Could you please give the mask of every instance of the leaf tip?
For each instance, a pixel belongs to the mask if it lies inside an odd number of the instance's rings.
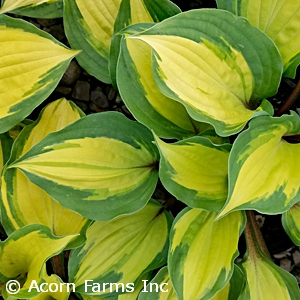
[[[224,209],[220,211],[218,215],[215,217],[214,221],[218,221],[227,215],[231,212],[231,211],[230,207],[228,210],[227,207],[224,208]]]
[[[83,51],[81,50],[70,49],[73,53],[73,57],[77,56],[78,55]]]

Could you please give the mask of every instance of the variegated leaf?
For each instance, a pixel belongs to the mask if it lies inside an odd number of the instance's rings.
[[[128,300],[137,299],[138,296],[140,292],[144,287],[144,281],[148,281],[153,277],[152,275],[153,271],[151,271],[142,275],[138,281],[138,283],[133,285],[132,284],[128,284],[126,289],[126,286],[124,287],[125,293],[114,296],[110,296],[103,298],[104,297],[90,296],[84,294],[80,294],[80,297],[84,300]],[[120,290],[122,286],[120,283]]]
[[[140,0],[115,0],[111,1],[107,0],[98,0],[94,1],[90,0],[65,0],[64,21],[66,34],[70,43],[73,48],[82,49],[83,51],[77,58],[82,67],[98,79],[107,83],[111,82],[109,71],[109,58],[110,44],[113,33],[118,31],[131,24],[160,21],[175,14],[180,12],[180,9],[169,0],[158,1]]]
[[[140,292],[144,289],[145,285],[145,282],[147,282],[151,279],[153,278],[153,272],[151,271],[142,275],[138,281],[137,284],[134,285],[134,290],[123,294],[118,295],[117,299],[115,300],[128,300],[137,299]],[[107,299],[110,300],[107,297],[105,300]]]
[[[52,102],[43,109],[40,114],[38,119],[33,123],[26,127],[26,129],[22,131],[22,137],[18,136],[18,138],[15,143],[10,161],[14,161],[22,155],[23,155],[35,145],[45,138],[49,134],[60,130],[79,119],[85,115],[80,108],[76,106],[73,102],[69,101],[64,98],[62,98]]]
[[[269,103],[265,100],[259,105],[261,100],[276,93],[281,78],[282,64],[279,52],[271,40],[259,30],[252,26],[243,18],[239,18],[228,12],[220,10],[209,10],[203,9],[186,12],[165,20],[140,34],[126,37],[138,46],[142,41],[151,47],[152,53],[154,78],[159,89],[164,95],[183,104],[192,118],[196,120],[210,123],[216,128],[216,132],[223,137],[239,132],[244,126],[248,120],[258,115],[273,113]],[[180,27],[185,30],[176,30]]]
[[[300,203],[297,203],[293,206],[287,211],[282,215],[282,224],[286,232],[294,243],[299,246],[300,246]]]
[[[250,297],[249,285],[248,287],[247,283],[244,287],[243,291],[241,293],[237,299],[240,300],[251,300]]]
[[[284,76],[294,78],[296,74],[296,69],[300,62],[300,2],[292,0],[230,0],[217,0],[218,7],[222,9],[226,9],[240,16],[246,17],[250,23],[266,33],[276,44],[281,54],[284,66]]]
[[[222,137],[218,136],[214,130],[210,129],[206,130],[197,135],[202,136],[207,138],[214,144],[221,145],[226,143],[228,144],[230,143],[230,139],[227,137]]]
[[[233,261],[238,256],[238,243],[239,237],[243,230],[245,223],[245,218],[243,212],[236,212],[219,221],[215,221],[216,213],[194,208],[186,208],[175,219],[170,235],[171,245],[169,250],[168,265],[171,280],[174,287],[180,300],[192,300],[199,299],[203,300],[210,299],[227,284],[231,277],[234,269]]]
[[[61,278],[54,274],[53,274],[49,276],[46,271],[44,266],[44,271],[42,276],[44,285],[42,286],[38,286],[39,289],[47,290],[46,292],[42,292],[38,295],[35,297],[31,298],[31,300],[47,300],[51,299],[60,300],[67,300],[69,299],[70,291],[71,293],[75,289],[75,285],[71,283],[64,283]],[[57,291],[56,287],[58,287]]]
[[[231,144],[217,145],[213,144],[208,138],[197,136],[172,144],[165,143],[156,137],[156,142],[161,154],[159,170],[159,176],[162,183],[168,191],[180,200],[185,203],[190,207],[201,208],[212,211],[220,211],[226,201],[228,190],[228,163],[229,153],[231,148]]]
[[[300,132],[300,118],[295,112],[291,112],[291,115],[285,115],[279,118],[274,118],[267,116],[256,118],[250,121],[249,128],[238,136],[234,143],[230,154],[229,163],[229,189],[227,201],[219,216],[220,217],[225,215],[232,211],[244,209],[253,209],[263,213],[272,214],[281,213],[288,210],[290,207],[300,200],[300,175],[298,171],[300,167],[300,144],[292,144],[287,142],[289,136]]]
[[[239,298],[239,297],[242,292],[244,287],[246,283],[244,274],[241,270],[237,265],[234,265],[234,271],[230,280],[225,287],[216,294],[211,300],[243,300]]]
[[[36,18],[58,18],[62,17],[63,13],[62,7],[64,2],[61,0],[5,0],[0,10],[0,14],[9,12],[12,13],[28,16]]]
[[[296,300],[300,299],[300,292],[295,277],[284,270],[277,266],[265,255],[258,249],[252,249],[251,254],[247,254],[240,266],[242,267],[247,280],[247,288],[243,299],[256,300],[265,299],[267,295],[274,296],[278,299],[287,300]],[[249,293],[249,299],[247,296]]]
[[[114,112],[109,112],[98,114],[90,115],[81,119],[59,131],[49,135],[14,162],[9,165],[8,169],[18,168],[34,183],[42,188],[54,199],[64,206],[77,212],[90,219],[109,220],[121,214],[131,213],[142,208],[150,198],[155,188],[158,176],[156,168],[158,157],[157,148],[152,143],[153,137],[150,131],[142,125],[128,119],[121,114]]]
[[[8,133],[2,133],[4,134],[0,134],[0,171],[2,172],[3,167],[8,160],[10,156],[13,140]],[[1,205],[1,201],[0,203]]]
[[[11,18],[4,15],[0,15],[0,45],[1,49],[0,58],[0,93],[1,97],[0,120],[0,132],[5,132],[22,120],[53,91],[68,66],[70,61],[78,52],[69,50],[48,34],[38,29],[34,26],[24,21]]]
[[[118,300],[118,296],[106,297],[105,298],[101,297],[97,297],[89,296],[81,294],[80,296],[82,300]]]
[[[64,27],[66,35],[71,46],[75,49],[80,49],[83,51],[78,55],[77,59],[80,65],[90,74],[94,76],[101,81],[107,83],[111,82],[108,65],[108,58],[110,45],[110,41],[114,31],[114,25],[120,6],[121,0],[64,0]]]
[[[181,12],[180,8],[172,2],[168,0],[122,0],[119,12],[116,19],[115,26],[115,32],[117,32],[128,26],[128,25],[142,23],[148,23],[159,22],[165,19],[177,14]]]
[[[0,241],[0,279],[2,282],[6,282],[11,279],[20,280],[21,289],[19,293],[12,295],[18,299],[23,298],[31,298],[37,295],[38,291],[35,289],[30,292],[28,290],[33,280],[36,280],[37,283],[41,283],[44,279],[43,278],[45,263],[47,259],[61,252],[69,242],[77,236],[75,235],[71,235],[63,237],[54,236],[49,228],[43,225],[33,224],[21,228],[13,233],[4,241]]]
[[[157,87],[151,69],[151,50],[144,42],[131,39],[122,39],[121,46],[121,52],[118,60],[117,73],[117,82],[119,90],[123,100],[136,119],[154,131],[160,137],[181,139],[185,137],[191,136],[209,128],[209,124],[200,123],[191,119],[183,105],[163,95]]]
[[[113,85],[117,88],[116,77],[116,68],[120,50],[120,42],[122,34],[132,34],[143,31],[151,27],[156,23],[153,22],[159,22],[166,18],[167,18],[180,12],[180,10],[175,4],[168,0],[159,1],[155,0],[150,2],[149,0],[123,0],[116,20],[115,27],[115,35],[112,39],[110,53],[110,73]]]
[[[2,187],[1,192],[2,196],[1,209],[1,218],[5,229],[8,235],[15,230],[29,224],[42,224],[50,227],[55,235],[61,236],[71,234],[78,234],[88,225],[89,220],[74,212],[65,208],[55,201],[43,190],[28,180],[20,170],[16,169],[7,169],[2,176]],[[65,99],[60,99],[47,106],[42,112],[38,120],[25,128],[15,141],[10,162],[12,162],[28,151],[32,147],[46,137],[49,133],[57,131],[80,118],[82,113],[75,105]],[[69,245],[70,248],[75,245]]]
[[[138,300],[177,300],[178,298],[173,287],[171,282],[170,279],[167,267],[162,267],[157,274],[149,284],[145,280],[144,282],[144,286],[138,298]]]
[[[86,242],[84,246],[78,249],[72,250],[69,262],[69,280],[75,283],[77,292],[88,295],[95,296],[113,296],[122,293],[122,284],[126,289],[126,284],[132,283],[136,284],[140,276],[147,271],[157,268],[164,264],[166,261],[168,245],[168,234],[171,221],[170,217],[162,208],[158,203],[150,201],[142,210],[130,215],[120,216],[110,221],[95,221],[88,229],[86,235]],[[90,279],[90,283],[85,281]],[[108,286],[103,286],[104,282]]]
[[[14,141],[20,133],[24,128],[24,127],[33,123],[33,121],[29,119],[24,119],[24,120],[20,122],[9,130],[8,133],[10,137],[11,137]]]
[[[109,70],[112,83],[115,89],[119,89],[118,88],[116,80],[117,66],[121,49],[120,48],[121,42],[123,38],[123,35],[127,35],[130,34],[130,35],[141,32],[152,27],[155,23],[137,23],[139,24],[135,24],[129,25],[116,33],[112,36],[111,41],[109,55]]]

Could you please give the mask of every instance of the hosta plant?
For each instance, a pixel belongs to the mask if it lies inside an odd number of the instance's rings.
[[[257,224],[254,211],[269,215],[282,214],[282,225],[294,243],[300,246],[300,118],[296,111],[290,110],[300,88],[299,82],[291,96],[279,106],[273,101],[283,77],[295,78],[300,58],[300,3],[292,0],[282,1],[218,0],[218,9],[199,9],[183,12],[170,0],[4,0],[0,9],[0,128],[1,200],[0,283],[2,297],[6,299],[88,299],[131,300],[174,299],[185,300],[286,299],[299,300],[300,294],[296,279],[273,263]],[[71,101],[61,98],[44,107],[35,121],[26,117],[51,94],[74,57],[86,72],[103,82],[114,86],[135,119],[131,120],[118,112],[106,112],[87,115]],[[68,45],[63,44],[26,21],[16,18],[17,15],[41,18],[63,18]],[[172,196],[170,201],[157,201],[153,195],[159,181]],[[239,256],[239,241],[242,234],[248,250]]]

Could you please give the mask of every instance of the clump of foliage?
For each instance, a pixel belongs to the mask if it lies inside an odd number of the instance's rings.
[[[283,2],[266,0],[262,3],[250,0],[218,0],[218,9],[200,9],[184,12],[168,0],[22,0],[4,0],[0,10],[0,59],[1,223],[8,237],[0,243],[0,279],[4,299],[68,299],[70,291],[61,279],[73,284],[78,298],[85,299],[178,299],[182,300],[229,299],[267,299],[274,295],[279,299],[300,299],[300,294],[295,277],[275,265],[270,258],[256,223],[253,211],[269,214],[282,214],[283,226],[295,244],[300,245],[300,187],[300,147],[299,143],[300,117],[295,111],[288,111],[294,96],[274,115],[273,105],[268,99],[275,95],[283,77],[294,78],[300,59],[300,3],[290,0]],[[133,121],[118,113],[112,112],[85,115],[76,105],[65,99],[59,99],[45,107],[34,122],[25,118],[51,94],[74,56],[87,72],[103,82],[112,83],[137,121]],[[27,22],[5,15],[12,12],[22,15],[47,18],[63,17],[65,30],[71,49]],[[174,219],[164,206],[151,198],[159,180],[175,199],[187,205]],[[236,264],[239,238],[244,231],[248,249],[242,261]],[[44,292],[31,286],[33,280],[40,286],[55,283],[63,287],[61,291]],[[10,280],[21,287],[18,292],[8,291]],[[63,271],[63,257],[68,258],[67,275]],[[45,264],[51,257],[53,268]],[[164,288],[150,290],[153,285]],[[150,281],[146,293],[144,285]]]

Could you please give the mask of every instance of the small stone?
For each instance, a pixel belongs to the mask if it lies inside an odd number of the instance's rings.
[[[23,19],[24,16],[18,14],[12,13],[10,13],[11,16],[15,18]],[[0,2],[1,2],[1,1],[0,0]],[[3,1],[2,0],[2,2],[3,2]]]
[[[300,281],[300,267],[296,265],[296,266],[293,267],[291,271],[291,274],[295,276],[299,285]]]
[[[117,106],[114,110],[118,112],[122,113],[122,109],[118,107]]]
[[[279,259],[287,257],[288,254],[287,251],[285,251],[272,255],[275,257],[273,258]]]
[[[289,259],[285,258],[284,258],[280,260],[280,267],[285,270],[289,272],[291,271],[291,261]]]
[[[33,20],[32,19],[28,21],[35,26],[40,29],[41,27],[41,25]]]
[[[74,88],[72,95],[73,98],[84,101],[89,101],[90,85],[88,82],[84,81],[82,81],[78,80]]]
[[[87,112],[88,108],[88,106],[85,102],[79,101],[74,101],[75,103],[83,112]]]
[[[91,92],[91,101],[99,107],[102,108],[107,108],[109,107],[109,103],[107,98],[105,94],[103,93],[101,88],[99,87],[96,88],[96,89]]]
[[[116,96],[115,102],[118,104],[119,104],[123,101],[122,100],[119,94]]]
[[[262,228],[265,220],[265,217],[261,215],[256,215],[255,218],[256,216],[256,220],[258,224],[259,228]]]
[[[238,258],[240,257],[236,258],[234,262],[237,264],[241,262],[242,260],[242,258]]]
[[[38,19],[40,18],[36,19],[38,23],[44,27],[49,27],[55,25],[57,23],[57,19]]]
[[[300,253],[297,249],[296,251],[292,253],[292,255],[294,262],[296,265],[300,264]]]
[[[122,109],[125,113],[126,114],[130,116],[132,116],[132,114],[131,113],[125,105],[122,105]]]
[[[90,102],[89,107],[92,111],[97,112],[97,113],[100,112],[107,111],[102,109],[92,102]]]
[[[114,99],[116,95],[117,92],[116,91],[113,87],[110,87],[108,94],[108,100],[110,101]]]
[[[62,24],[57,24],[59,25],[54,25],[50,27],[50,31],[51,35],[53,35],[57,40],[62,41],[65,37],[64,29]]]
[[[50,34],[50,28],[45,27],[44,29],[43,27],[43,31]]]
[[[63,85],[70,85],[72,84],[79,78],[81,73],[81,69],[74,59],[70,64],[68,68],[64,74],[60,82]]]
[[[158,188],[157,187],[153,195],[153,198],[157,200],[160,199],[165,199],[165,193],[161,190]]]
[[[70,94],[72,91],[73,90],[69,87],[63,86],[59,86],[55,89],[55,93],[56,92],[66,97],[66,96],[70,95]]]
[[[292,88],[295,88],[296,84],[291,80],[288,78],[282,77],[284,78],[282,78],[285,83],[287,83],[288,86]]]
[[[99,112],[100,109],[98,109],[100,108],[96,106],[98,105],[95,105],[92,101],[90,104],[89,102],[89,107],[92,111],[97,112]]]

